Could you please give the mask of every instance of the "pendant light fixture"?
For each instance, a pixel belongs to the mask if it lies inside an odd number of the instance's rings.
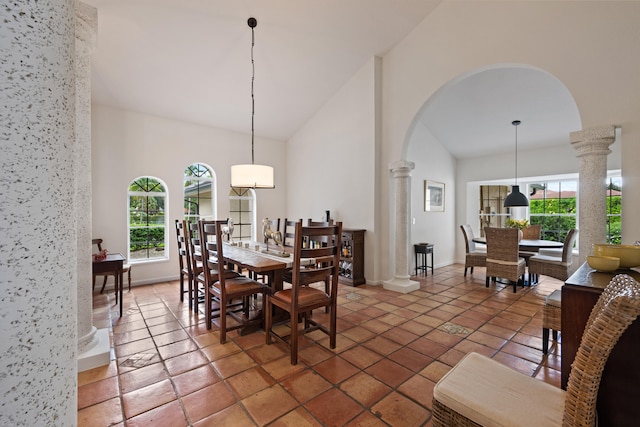
[[[512,190],[510,194],[505,198],[504,203],[504,207],[519,207],[528,206],[529,202],[526,196],[520,192],[519,186],[517,183],[517,163],[518,165],[517,156],[517,126],[521,124],[521,121],[517,120],[513,120],[512,124],[515,128],[515,185],[512,185]]]
[[[271,166],[260,165],[254,164],[254,119],[255,113],[254,90],[255,69],[254,60],[254,46],[255,42],[254,29],[257,25],[257,20],[251,16],[247,22],[252,31],[251,54],[252,71],[251,86],[251,105],[252,109],[251,116],[251,164],[232,165],[231,170],[231,186],[241,188],[266,188],[271,189],[275,187],[274,182],[274,172]]]

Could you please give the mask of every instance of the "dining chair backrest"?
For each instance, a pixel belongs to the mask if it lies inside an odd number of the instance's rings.
[[[489,227],[485,228],[487,251],[487,260],[496,260],[512,262],[518,262],[519,258],[519,234],[517,228],[500,228]]]
[[[311,226],[302,227],[302,220],[296,224],[295,235],[292,284],[303,285],[323,281],[328,278],[336,285],[331,287],[330,293],[336,296],[340,261],[342,226],[341,221],[333,225]],[[316,262],[315,267],[310,267],[301,265],[301,258],[313,258]],[[311,247],[305,242],[316,241],[320,239],[332,243],[319,247],[320,246]],[[295,298],[297,290],[295,288],[293,292]]]
[[[103,239],[99,238],[95,238],[97,239],[92,239],[92,245],[95,245],[97,248],[98,252],[100,252],[103,250],[102,245]]]
[[[188,238],[189,250],[191,255],[192,271],[196,274],[195,272],[200,270],[202,266],[202,254],[200,248],[199,230],[199,226],[198,222],[191,222],[187,221]]]
[[[282,234],[283,242],[283,246],[288,247],[293,247],[295,239],[295,232],[296,220],[289,220],[286,217],[283,224]],[[297,221],[302,222],[302,218]]]
[[[223,248],[222,228],[227,224],[227,220],[201,220],[199,223],[200,246],[204,273],[207,282],[211,282],[212,277],[209,277],[212,271],[222,270],[218,265],[224,265]]]
[[[522,231],[523,235],[522,236],[523,239],[532,240],[536,240],[540,239],[541,235],[541,225],[530,225],[530,226],[523,228]]]
[[[178,251],[178,255],[180,270],[182,271],[186,269],[187,271],[191,272],[191,264],[189,247],[187,235],[187,225],[185,220],[180,220],[176,219],[175,222],[177,245]]]
[[[573,248],[578,235],[578,229],[570,229],[565,238],[562,254],[562,259],[563,263],[571,264],[573,256]]]
[[[473,238],[474,236],[473,231],[470,225],[466,224],[464,224],[460,226],[465,240],[465,246],[467,255],[468,253],[476,251],[476,246],[474,241],[473,243]]]

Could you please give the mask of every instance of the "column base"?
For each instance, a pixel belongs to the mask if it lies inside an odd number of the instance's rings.
[[[97,342],[87,350],[81,353],[79,353],[77,361],[78,367],[78,372],[82,372],[101,366],[108,365],[110,361],[110,350],[109,331],[107,327],[103,329],[97,329],[94,338]]]
[[[402,293],[408,293],[420,289],[420,283],[415,281],[410,280],[409,277],[404,278],[400,277],[396,277],[393,279],[388,281],[384,281],[383,284],[384,289]]]

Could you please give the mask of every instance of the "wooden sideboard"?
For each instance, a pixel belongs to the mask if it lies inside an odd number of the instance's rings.
[[[344,284],[352,286],[357,286],[366,283],[364,275],[364,239],[365,229],[350,229],[342,228],[342,253],[340,259],[341,266],[340,271],[339,281]]]
[[[640,321],[636,320],[622,336],[614,348],[605,367],[599,391],[597,407],[599,427],[637,425],[640,415],[640,365],[637,360],[640,355]],[[605,287],[616,274],[627,273],[640,282],[640,272],[633,270],[620,270],[614,273],[598,273],[585,263],[565,282],[562,288],[561,374],[561,388],[566,389],[571,367],[578,349],[584,329],[592,308]]]

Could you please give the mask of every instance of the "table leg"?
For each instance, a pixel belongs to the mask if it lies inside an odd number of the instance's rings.
[[[118,284],[118,289],[120,300],[119,302],[120,306],[120,317],[122,317],[123,313],[123,270],[121,267],[117,275],[119,283]]]

